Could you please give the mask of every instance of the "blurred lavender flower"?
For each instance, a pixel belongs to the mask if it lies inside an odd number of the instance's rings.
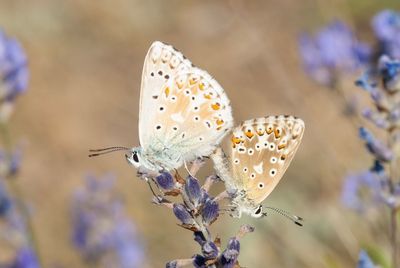
[[[28,83],[28,76],[27,59],[23,48],[17,40],[7,37],[0,29],[0,99],[1,103],[0,110],[0,119],[3,121],[7,120],[13,108],[13,102],[18,95],[26,91]]]
[[[367,253],[363,250],[362,249],[359,255],[359,258],[357,268],[375,268],[375,266],[370,258]]]
[[[361,127],[359,130],[360,138],[364,140],[369,151],[369,152],[375,156],[377,160],[387,162],[391,160],[392,160],[393,156],[392,152],[384,142],[378,139],[364,127]]]
[[[25,220],[13,204],[13,200],[8,194],[4,184],[0,182],[0,238],[6,240],[11,246],[10,251],[14,252],[4,262],[0,262],[0,267],[19,268],[39,268],[40,266],[36,255],[33,249],[30,245],[30,243]]]
[[[392,267],[398,267],[398,254],[397,249],[398,247],[396,222],[398,212],[400,208],[400,192],[398,191],[400,183],[398,173],[400,154],[400,86],[399,82],[400,72],[400,62],[384,55],[379,58],[377,66],[369,69],[356,81],[356,85],[360,87],[369,93],[372,101],[372,106],[364,109],[363,116],[377,127],[382,132],[375,135],[363,126],[359,130],[360,139],[364,140],[369,153],[374,157],[374,165],[368,171],[347,177],[344,184],[342,196],[343,202],[348,206],[359,211],[363,211],[379,202],[383,203],[390,209],[391,225],[391,232],[390,236],[392,248]],[[397,34],[399,21],[398,14],[393,15],[386,11],[374,19],[375,30],[378,31],[381,38],[387,38],[393,34]],[[361,252],[360,257],[359,267],[374,267],[365,252]],[[378,135],[384,139],[378,138]]]
[[[345,180],[342,192],[342,201],[346,206],[359,212],[363,212],[372,205],[376,204],[379,200],[381,188],[379,178],[377,174],[371,171],[365,171],[359,173],[348,175]]]
[[[76,191],[72,206],[73,234],[73,243],[87,261],[101,264],[104,267],[120,267],[125,268],[140,267],[144,267],[144,251],[136,233],[134,226],[125,213],[123,205],[117,194],[113,189],[113,180],[107,177],[100,180],[93,177],[88,177],[84,187]]]
[[[10,210],[11,208],[11,201],[2,182],[0,180],[0,218],[5,216]]]
[[[356,85],[368,91],[375,107],[364,109],[363,116],[378,127],[387,130],[393,130],[400,126],[400,98],[396,94],[400,89],[399,78],[400,80],[400,61],[391,59],[385,55],[380,57],[378,65],[375,72],[373,69],[367,71],[356,81]],[[360,136],[363,138],[369,136],[369,134]]]
[[[366,44],[358,41],[349,27],[341,21],[333,21],[324,28],[319,31],[314,37],[307,34],[300,35],[299,43],[299,47],[304,67],[310,77],[319,83],[330,87],[334,87],[339,75],[354,72],[359,68],[365,66],[369,61],[371,53],[370,47]]]
[[[375,16],[372,20],[372,27],[377,38],[379,40],[381,53],[397,58],[400,58],[400,13],[392,10],[384,10],[375,15]]]

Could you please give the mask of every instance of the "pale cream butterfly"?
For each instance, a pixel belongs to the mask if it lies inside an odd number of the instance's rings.
[[[231,130],[233,123],[232,113],[230,103],[223,89],[207,72],[196,67],[184,56],[172,46],[156,41],[151,45],[145,58],[142,76],[139,113],[139,137],[141,146],[130,149],[130,153],[125,156],[128,162],[137,168],[144,168],[151,171],[158,172],[162,170],[168,171],[179,168],[183,164],[196,158],[210,155],[226,134]],[[110,150],[128,149],[124,147],[110,147],[102,150]]]
[[[220,148],[210,157],[213,159],[217,173],[225,183],[226,187],[228,193],[233,193],[232,203],[233,207],[231,215],[235,217],[241,217],[243,212],[257,218],[261,217],[265,215],[261,204],[268,195],[273,191],[285,172],[293,158],[299,146],[303,136],[304,130],[304,123],[301,119],[290,116],[284,116],[271,116],[245,121],[233,130],[230,149],[230,157],[227,159]],[[291,219],[299,225],[300,217],[290,215],[285,211],[275,208],[270,208]]]

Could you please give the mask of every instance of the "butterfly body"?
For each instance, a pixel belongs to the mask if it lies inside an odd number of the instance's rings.
[[[137,167],[143,167],[154,171],[178,169],[184,163],[193,160],[197,157],[207,156],[211,154],[233,125],[232,113],[229,100],[221,86],[206,72],[196,67],[185,57],[173,47],[157,41],[152,44],[145,59],[142,78],[139,119],[139,135],[141,147],[133,148],[130,154],[126,156],[129,163]]]
[[[246,121],[234,129],[232,134],[229,159],[224,157],[223,152],[217,151],[212,157],[218,174],[225,182],[227,190],[232,196],[233,216],[240,217],[243,212],[254,217],[259,217],[263,216],[261,202],[269,195],[279,182],[294,156],[300,144],[304,131],[304,122],[300,119],[290,116],[269,116]]]

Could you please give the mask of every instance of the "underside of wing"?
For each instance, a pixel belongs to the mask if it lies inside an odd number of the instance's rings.
[[[300,119],[290,116],[271,116],[245,121],[233,131],[231,142],[232,147],[231,162],[233,174],[233,182],[239,190],[245,190],[248,198],[257,204],[262,202],[273,190],[280,180],[291,162],[300,144],[304,131],[304,122]]]
[[[162,88],[167,82],[175,77],[178,72],[192,69],[193,67],[192,63],[181,53],[171,46],[158,41],[156,41],[151,46],[146,55],[142,75],[141,89],[140,96],[139,123],[139,134],[141,145],[143,141],[143,138],[147,133],[146,123],[148,115],[156,112],[155,109]]]
[[[204,71],[197,68],[192,68],[191,70],[180,72],[163,86],[161,90],[157,93],[158,97],[153,108],[156,112],[153,116],[145,116],[143,124],[148,133],[145,133],[142,146],[145,148],[151,148],[155,151],[159,150],[168,151],[172,158],[175,156],[181,156],[182,160],[189,161],[198,156],[206,156],[212,153],[215,148],[232,127],[233,123],[232,113],[229,100],[221,86],[208,74]]]

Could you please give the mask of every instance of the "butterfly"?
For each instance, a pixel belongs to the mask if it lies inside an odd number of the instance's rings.
[[[139,137],[141,146],[130,149],[130,153],[126,155],[127,161],[137,168],[143,168],[157,172],[162,170],[169,171],[178,168],[187,162],[196,158],[210,155],[233,126],[233,120],[230,102],[223,89],[207,72],[196,67],[180,52],[171,46],[158,41],[151,45],[145,58],[142,76],[140,97],[139,118]]]
[[[217,150],[211,157],[218,175],[225,182],[226,188],[228,193],[233,193],[232,204],[233,207],[231,216],[240,218],[243,212],[257,218],[264,216],[263,209],[261,204],[268,195],[273,191],[285,172],[293,158],[299,146],[303,136],[304,130],[304,123],[301,119],[290,116],[271,116],[248,120],[233,129],[231,140],[230,153],[229,159],[223,154],[222,150]],[[295,223],[302,225],[296,221],[302,218],[295,216],[289,216],[285,211],[274,208],[270,208],[287,217],[294,219]]]

